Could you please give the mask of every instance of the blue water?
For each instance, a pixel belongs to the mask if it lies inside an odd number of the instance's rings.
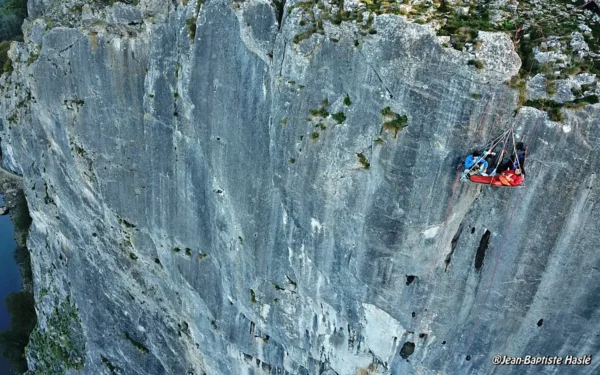
[[[20,291],[21,287],[21,279],[20,270],[13,257],[14,252],[17,246],[14,240],[14,228],[9,215],[0,216],[0,330],[6,330],[10,325],[10,315],[8,314],[4,300],[10,293]],[[0,375],[13,375],[14,371],[11,365],[2,357],[0,357]],[[0,194],[0,206],[4,206],[4,197]]]

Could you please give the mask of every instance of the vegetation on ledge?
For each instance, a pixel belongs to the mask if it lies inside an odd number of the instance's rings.
[[[31,375],[61,375],[65,374],[67,370],[82,370],[85,360],[85,344],[82,332],[82,328],[77,307],[68,298],[55,308],[51,316],[49,316],[46,322],[46,329],[42,331],[39,325],[34,331],[27,346],[26,350],[28,354],[34,361],[36,368],[31,370]]]

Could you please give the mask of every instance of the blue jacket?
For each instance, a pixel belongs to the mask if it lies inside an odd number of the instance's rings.
[[[488,163],[484,158],[483,156],[474,157],[474,155],[469,155],[465,160],[465,168],[467,169],[471,169],[474,165],[479,163],[483,165],[485,171],[488,167]]]
[[[518,154],[517,158],[514,160],[513,165],[513,169],[517,169],[519,166],[522,167],[523,167],[524,161],[524,154]]]

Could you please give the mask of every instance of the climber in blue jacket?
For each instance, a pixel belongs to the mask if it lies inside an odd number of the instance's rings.
[[[488,168],[488,162],[485,158],[490,155],[495,155],[495,153],[486,150],[482,154],[478,152],[474,152],[473,154],[467,156],[464,163],[465,168],[463,174],[462,179],[465,180],[472,175],[486,175],[486,171]]]

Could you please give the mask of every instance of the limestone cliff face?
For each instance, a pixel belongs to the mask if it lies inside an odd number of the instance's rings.
[[[444,47],[429,26],[413,23],[401,16],[384,14],[371,17],[368,33],[356,22],[323,22],[322,30],[304,38],[303,3],[287,2],[283,9],[264,1],[237,2],[140,0],[139,4],[30,0],[30,19],[25,23],[26,42],[11,47],[14,71],[2,77],[2,148],[6,167],[23,174],[33,223],[27,243],[32,254],[39,325],[27,352],[32,373],[135,374],[413,374],[556,373],[563,367],[493,367],[492,355],[599,355],[600,312],[597,281],[600,276],[598,185],[600,133],[600,104],[566,112],[563,123],[549,121],[546,113],[525,106],[515,115],[518,93],[506,83],[521,67],[508,34],[480,32],[480,48],[471,54]],[[513,123],[520,138],[530,145],[525,188],[497,189],[455,182],[457,162],[465,153]],[[600,362],[595,360],[580,373],[597,373]],[[402,129],[384,122],[405,117]],[[468,63],[476,56],[483,70]]]

